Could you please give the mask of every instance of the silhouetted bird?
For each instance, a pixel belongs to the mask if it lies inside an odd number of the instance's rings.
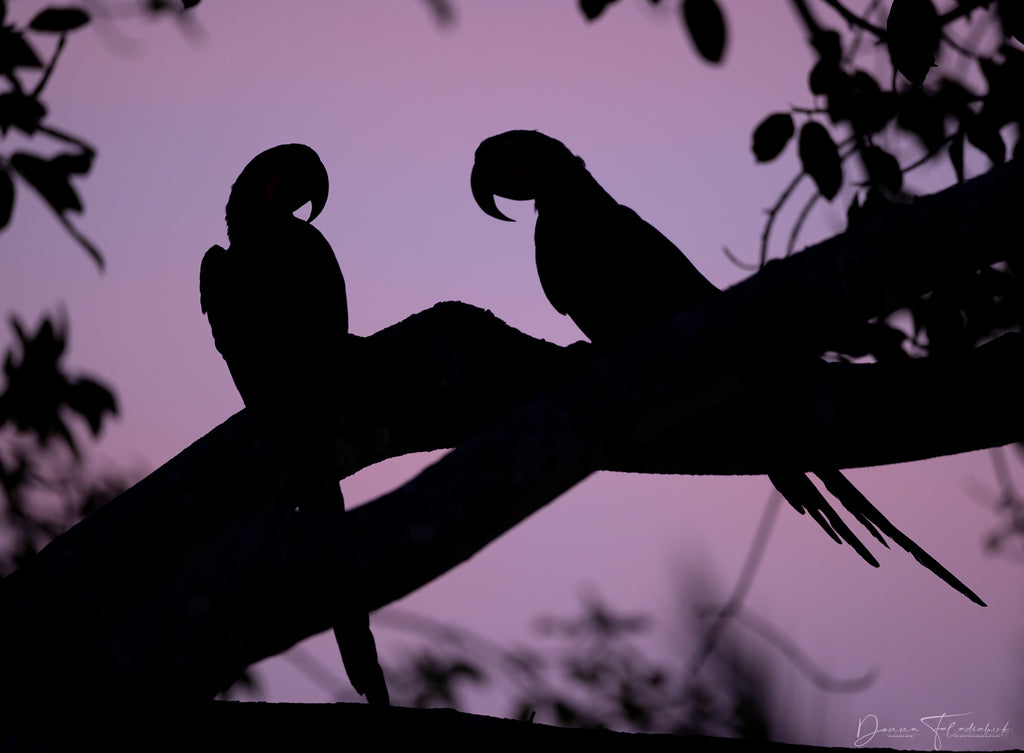
[[[252,160],[242,171],[231,190],[226,208],[229,249],[214,245],[204,254],[200,274],[201,310],[207,314],[216,344],[246,405],[285,408],[308,425],[327,431],[326,417],[336,415],[339,391],[343,390],[349,338],[345,282],[334,252],[322,234],[310,224],[324,207],[328,193],[328,173],[315,151],[305,145],[289,144],[267,149]],[[389,699],[366,612],[341,608],[333,627],[348,676],[355,689],[371,703],[388,705]],[[301,486],[311,492],[299,503],[300,509],[344,509],[344,501],[336,478],[326,475],[318,479],[302,479]],[[308,222],[292,214],[307,202],[312,204]]]
[[[535,236],[537,270],[546,296],[559,312],[569,316],[596,346],[613,346],[719,292],[671,241],[629,208],[617,203],[588,172],[583,161],[560,142],[536,131],[514,130],[488,138],[477,149],[471,177],[472,194],[483,211],[495,218],[510,221],[495,205],[494,195],[515,200],[534,199],[537,213]],[[980,598],[885,518],[839,471],[822,469],[813,471],[825,486],[862,525],[886,547],[885,534],[936,575],[976,603],[984,605]],[[803,472],[781,470],[768,475],[775,487],[800,514],[806,512],[837,542],[847,541],[870,565],[879,565]]]

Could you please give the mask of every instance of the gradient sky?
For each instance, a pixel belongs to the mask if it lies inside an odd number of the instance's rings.
[[[364,336],[445,299],[480,305],[529,334],[565,344],[581,337],[571,321],[550,309],[537,280],[532,251],[533,209],[528,203],[500,203],[517,224],[500,223],[479,212],[468,191],[475,146],[489,135],[513,128],[537,128],[568,143],[612,194],[661,229],[718,285],[727,286],[747,276],[721,250],[754,259],[766,209],[797,170],[792,150],[772,166],[756,166],[749,149],[751,129],[769,112],[809,101],[804,86],[811,57],[786,4],[726,3],[746,14],[730,16],[732,37],[724,68],[702,65],[683,34],[674,4],[625,0],[592,25],[584,22],[573,1],[456,2],[457,24],[439,28],[422,1],[203,2],[187,35],[169,21],[96,25],[72,37],[47,93],[54,122],[92,141],[100,152],[94,171],[80,186],[87,210],[79,226],[105,251],[108,269],[101,275],[28,190],[19,193],[13,225],[0,237],[0,303],[31,323],[62,300],[72,320],[70,365],[103,377],[116,387],[123,412],[98,445],[96,456],[139,471],[160,465],[243,406],[198,306],[198,263],[210,244],[226,242],[222,213],[230,184],[251,156],[276,143],[305,142],[318,150],[331,175],[331,197],[317,225],[333,245],[347,280],[352,330]],[[980,453],[849,474],[861,489],[896,523],[989,602],[978,609],[899,551],[877,553],[883,567],[875,571],[788,508],[783,509],[748,606],[789,634],[824,669],[842,678],[878,668],[878,683],[856,695],[821,697],[779,657],[780,709],[799,731],[793,742],[852,746],[859,717],[875,713],[883,726],[919,725],[920,716],[970,712],[977,723],[1010,723],[1015,732],[1003,740],[947,743],[946,749],[1024,747],[1024,711],[1021,568],[982,552],[983,535],[998,524],[988,505],[996,496],[990,460]],[[575,613],[579,594],[593,586],[618,608],[655,613],[666,654],[676,643],[679,584],[697,570],[710,574],[723,599],[735,578],[770,490],[765,478],[650,477],[602,473],[588,479],[460,567],[396,605],[471,628],[497,641],[526,642],[535,615]],[[417,457],[381,464],[342,482],[349,503],[370,499],[397,485],[430,459]],[[264,665],[268,691],[278,700],[325,700],[328,696],[277,658]],[[815,212],[800,245],[831,235],[842,226],[842,199]],[[381,617],[377,632],[386,662],[406,650]],[[911,178],[920,190],[935,190],[951,179],[942,169]],[[333,640],[320,635],[304,645],[335,667]],[[42,3],[17,2],[8,14],[25,22]],[[780,240],[789,229],[793,213],[780,218]],[[897,740],[877,740],[873,746],[908,747]],[[908,746],[931,747],[923,735]]]

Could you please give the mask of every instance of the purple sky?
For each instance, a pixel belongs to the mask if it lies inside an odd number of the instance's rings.
[[[54,121],[94,142],[100,158],[81,188],[87,208],[81,226],[105,251],[109,269],[101,275],[32,195],[20,192],[13,224],[0,238],[0,302],[29,322],[62,300],[72,319],[70,365],[103,376],[117,388],[123,413],[105,435],[96,454],[130,468],[153,469],[242,407],[198,306],[198,268],[208,245],[226,242],[222,213],[229,186],[252,155],[279,142],[304,142],[318,150],[331,175],[331,197],[317,225],[333,245],[347,280],[352,330],[366,335],[442,300],[459,299],[485,308],[530,334],[565,344],[581,338],[573,323],[550,308],[537,280],[532,251],[533,209],[528,203],[502,202],[517,224],[500,223],[479,212],[468,191],[473,152],[482,138],[511,128],[536,128],[568,143],[612,194],[661,229],[720,287],[746,277],[721,252],[754,259],[766,209],[797,170],[792,150],[771,166],[756,166],[749,149],[751,131],[766,113],[809,101],[804,89],[810,55],[786,4],[727,3],[746,12],[730,16],[732,41],[723,69],[701,64],[682,33],[674,3],[621,2],[596,24],[585,24],[574,2],[457,3],[458,24],[440,29],[421,2],[248,2],[202,4],[195,15],[196,35],[183,35],[172,23],[126,22],[73,35],[47,94]],[[883,726],[920,725],[920,716],[970,712],[978,723],[1009,723],[1016,731],[1000,740],[948,742],[945,749],[1024,747],[1020,567],[983,554],[982,537],[998,523],[983,503],[995,497],[990,461],[984,453],[850,473],[860,488],[897,524],[988,601],[988,609],[976,608],[901,552],[876,552],[883,566],[877,572],[788,508],[783,510],[748,605],[792,636],[825,670],[844,677],[879,668],[879,682],[857,695],[820,697],[780,658],[780,707],[801,733],[794,742],[852,746],[859,717],[875,713]],[[711,573],[723,597],[735,578],[770,490],[767,480],[597,474],[400,607],[471,627],[495,640],[525,642],[533,616],[574,613],[580,592],[592,585],[619,608],[657,613],[666,651],[673,642],[680,576],[698,567]],[[407,457],[369,469],[342,483],[350,504],[370,499],[400,483],[429,459]],[[323,700],[327,697],[278,658],[268,662],[267,686],[275,700]],[[840,230],[843,197],[814,213],[801,246]],[[943,170],[913,174],[912,186],[933,191],[951,179]],[[386,662],[404,651],[400,638],[382,626],[377,631]],[[321,636],[305,645],[334,666],[332,638]],[[909,742],[877,739],[872,746],[927,748],[932,740],[923,736]],[[9,14],[24,22],[41,3],[13,3]],[[778,237],[783,240],[793,219],[781,217]]]

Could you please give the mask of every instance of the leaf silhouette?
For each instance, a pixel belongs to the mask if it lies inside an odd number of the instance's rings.
[[[607,6],[614,4],[618,0],[580,0],[580,8],[587,20],[592,21],[596,19],[605,10]]]
[[[867,71],[859,70],[848,78],[849,84],[845,92],[847,109],[844,119],[848,120],[858,135],[878,133],[897,115],[898,99],[894,92],[884,92],[872,76]],[[829,108],[831,114],[833,106],[832,100],[830,97]],[[833,122],[837,122],[833,116]]]
[[[1016,38],[1019,42],[1024,43],[1024,4],[1017,0],[998,0],[996,8],[1003,29],[1004,35]]]
[[[941,27],[938,14],[931,0],[893,0],[887,21],[888,47],[893,67],[912,83],[918,85],[922,84],[928,72],[935,64],[935,54],[938,48],[941,36]]]
[[[684,24],[700,55],[710,63],[719,63],[722,59],[726,42],[726,29],[724,17],[716,0],[684,0],[681,8]]]
[[[87,174],[91,168],[95,154],[91,151],[83,151],[76,153],[62,153],[55,156],[52,161],[55,170],[68,175],[73,174]]]
[[[905,93],[900,100],[897,122],[901,128],[914,134],[920,139],[923,146],[930,152],[937,151],[945,141],[945,113],[942,105],[935,96],[930,95],[921,89],[915,88]]]
[[[13,208],[14,200],[14,184],[7,170],[0,170],[0,231],[9,224]]]
[[[68,410],[85,420],[93,434],[98,434],[105,416],[117,413],[116,399],[108,387],[89,377],[69,378],[62,364],[67,345],[67,318],[62,314],[55,318],[45,316],[34,334],[28,334],[20,320],[14,315],[10,321],[20,344],[20,360],[12,350],[7,354],[4,365],[6,388],[0,395],[0,425],[11,420],[19,430],[34,433],[44,443],[55,437],[62,439],[73,453],[77,453],[74,438],[62,414]]]
[[[802,127],[799,139],[799,154],[804,171],[813,179],[823,197],[830,201],[836,196],[842,183],[842,168],[837,146],[825,128],[819,123],[811,120]]]
[[[39,57],[25,39],[22,33],[11,27],[0,27],[0,75],[12,75],[16,68],[38,68],[42,67]]]
[[[1024,59],[1024,53],[1006,44],[1002,50],[1004,57],[1002,63],[990,58],[984,57],[979,60],[980,67],[988,85],[988,93],[983,102],[981,115],[1000,127],[1008,123],[1024,120]]]
[[[792,117],[789,113],[773,113],[763,120],[754,130],[752,149],[757,161],[764,162],[773,160],[780,154],[794,134],[795,129]]]
[[[66,334],[63,322],[54,323],[49,317],[45,318],[34,335],[30,336],[16,316],[12,316],[11,325],[21,343],[21,360],[16,360],[13,352],[8,352],[4,366],[6,389],[0,396],[0,424],[10,419],[19,430],[34,432],[43,443],[55,435],[62,437],[73,451],[74,442],[66,425],[58,413],[67,381],[59,365],[66,347]]]
[[[69,179],[71,171],[66,163],[59,162],[59,156],[51,160],[45,160],[27,153],[17,152],[11,158],[11,164],[28,183],[33,186],[58,214],[71,210],[81,212],[82,206],[79,197],[71,185]]]
[[[81,416],[88,424],[93,435],[99,434],[104,416],[109,413],[113,415],[117,415],[117,406],[114,394],[106,387],[97,381],[83,377],[69,383],[65,401],[68,408]]]
[[[979,115],[968,128],[966,133],[967,141],[985,154],[994,165],[999,165],[1006,161],[1006,146],[997,124],[990,119]]]
[[[878,146],[869,146],[862,149],[859,154],[872,183],[879,185],[894,193],[899,191],[902,187],[902,171],[896,158]]]
[[[14,127],[29,135],[35,133],[46,114],[46,107],[36,98],[15,90],[0,95],[0,133],[6,134],[10,127]]]
[[[87,24],[90,19],[89,14],[80,8],[74,7],[48,7],[37,14],[29,23],[29,27],[37,32],[64,33],[79,28]]]

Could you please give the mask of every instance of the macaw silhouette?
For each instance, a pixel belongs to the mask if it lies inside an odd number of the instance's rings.
[[[571,318],[595,346],[612,347],[719,292],[671,241],[631,209],[616,202],[592,176],[581,159],[559,141],[537,131],[513,130],[488,138],[477,148],[471,176],[471,191],[476,202],[485,213],[500,220],[512,221],[496,207],[494,196],[517,200],[534,199],[537,216],[535,231],[536,264],[543,290],[555,309]],[[813,469],[813,473],[859,523],[887,548],[886,536],[913,555],[915,559],[973,602],[985,605],[977,595],[889,521],[837,469]],[[799,513],[810,515],[836,543],[846,542],[866,561],[877,568],[879,564],[803,471],[781,469],[768,475],[774,486]]]
[[[215,342],[247,407],[274,407],[292,411],[297,419],[324,430],[323,417],[336,415],[340,392],[345,388],[346,358],[351,354],[345,281],[333,250],[321,233],[310,224],[325,206],[329,187],[327,170],[314,150],[302,144],[285,144],[266,150],[247,164],[232,187],[225,210],[229,248],[213,245],[203,257],[200,273],[200,304],[209,321]],[[340,606],[333,629],[348,677],[356,691],[373,704],[390,704],[367,612]],[[314,474],[321,477],[301,481],[305,494],[299,510],[344,510],[344,500],[335,476]],[[306,222],[293,213],[308,202],[312,210]]]

